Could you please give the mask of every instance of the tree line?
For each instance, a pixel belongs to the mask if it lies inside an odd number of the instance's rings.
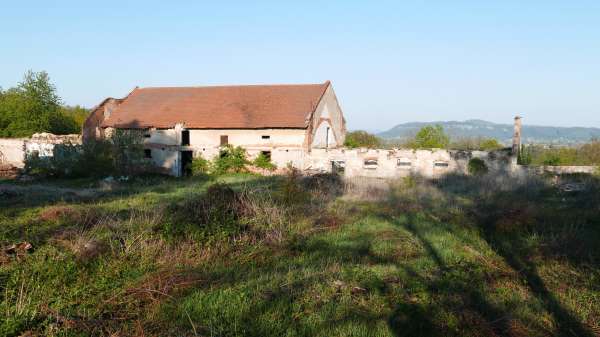
[[[57,93],[55,85],[51,82],[48,74],[44,71],[38,72],[29,71],[24,74],[23,80],[14,87],[5,90],[0,87],[0,137],[8,138],[29,137],[35,133],[46,132],[57,134],[76,134],[81,132],[82,126],[88,114],[88,110],[82,107],[65,105]]]
[[[347,133],[344,145],[350,148],[400,148],[423,149],[432,149],[436,148],[441,149],[472,150],[480,150],[489,151],[502,149],[503,145],[499,143],[496,139],[488,138],[483,138],[461,139],[451,140],[444,130],[439,124],[434,126],[426,126],[420,129],[418,133],[413,138],[399,142],[385,140],[377,136],[361,130]]]

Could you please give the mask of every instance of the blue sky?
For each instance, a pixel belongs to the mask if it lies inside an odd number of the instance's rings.
[[[600,127],[600,1],[553,0],[501,1],[147,1],[127,1],[11,1],[0,6],[0,87],[14,87],[27,69],[48,71],[65,102],[91,107],[107,96],[123,97],[135,86],[173,86],[272,83],[307,83],[332,81],[351,129],[385,130],[398,123],[416,121],[480,119],[510,123],[514,115],[521,114],[529,124]]]

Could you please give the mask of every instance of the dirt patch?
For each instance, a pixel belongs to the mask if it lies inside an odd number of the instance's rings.
[[[39,216],[39,220],[44,221],[56,221],[67,218],[71,219],[79,216],[79,212],[72,207],[68,206],[62,206],[52,206],[45,209],[41,211]]]

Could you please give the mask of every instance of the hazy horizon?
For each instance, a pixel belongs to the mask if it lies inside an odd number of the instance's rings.
[[[350,128],[383,131],[401,123],[479,119],[502,124],[511,124],[515,115],[523,115],[525,124],[563,127],[600,127],[600,43],[600,1],[505,1],[501,2],[457,1],[405,2],[379,1],[364,3],[356,1],[296,2],[257,1],[253,3],[237,1],[201,3],[172,3],[149,1],[124,3],[113,1],[87,4],[75,1],[7,3],[0,14],[3,50],[0,54],[0,86],[5,89],[16,85],[27,70],[47,71],[66,104],[92,107],[108,96],[124,97],[136,86],[186,86],[242,84],[315,83],[331,80]]]

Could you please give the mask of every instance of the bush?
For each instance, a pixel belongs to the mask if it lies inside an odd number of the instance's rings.
[[[449,145],[451,149],[460,150],[471,151],[475,150],[488,151],[492,151],[502,149],[503,145],[499,143],[496,139],[491,138],[471,137],[465,137],[453,140],[451,144]]]
[[[190,170],[193,176],[199,176],[206,175],[210,173],[210,163],[207,159],[203,158],[200,154],[200,156],[195,157],[189,165],[190,165]]]
[[[355,131],[347,133],[344,143],[344,146],[351,148],[358,148],[362,147],[371,148],[376,148],[381,147],[382,143],[381,139],[378,137],[365,131],[359,131]]]
[[[478,158],[473,158],[469,160],[468,167],[468,171],[471,175],[480,176],[485,174],[488,172],[488,168],[486,164],[482,159]]]
[[[272,171],[276,169],[276,165],[272,163],[270,158],[268,156],[261,152],[254,160],[252,164],[256,167],[269,170]]]
[[[503,148],[505,147],[496,140],[497,139],[490,138],[489,139],[485,139],[481,141],[479,148],[480,150],[487,151],[491,151],[498,150]]]
[[[25,173],[32,175],[55,177],[98,177],[110,175],[129,175],[144,172],[146,168],[143,159],[143,153],[140,136],[133,131],[123,130],[119,130],[108,140],[90,140],[82,145],[64,144],[55,145],[52,156],[42,157],[36,152],[28,155],[25,161]]]
[[[412,147],[418,149],[429,149],[438,148],[443,149],[448,147],[449,143],[449,137],[445,133],[443,127],[439,125],[434,126],[426,126],[420,129],[412,143]]]
[[[196,233],[197,239],[217,239],[231,236],[240,232],[243,228],[239,221],[240,215],[240,209],[239,196],[230,186],[220,183],[216,183],[208,187],[206,194],[199,197],[188,199],[181,203],[173,204],[169,207],[167,214],[171,215],[172,223],[167,222],[161,225],[163,233],[169,236],[179,236],[184,235],[189,236],[189,230],[192,229]]]
[[[250,164],[247,158],[246,151],[241,147],[234,147],[230,145],[227,145],[221,149],[219,156],[215,158],[213,165],[214,173],[218,174],[231,173],[237,173],[246,171],[246,165]]]

